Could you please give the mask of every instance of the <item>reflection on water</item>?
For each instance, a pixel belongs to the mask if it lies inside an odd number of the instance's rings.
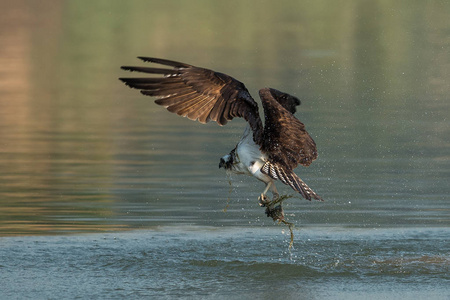
[[[269,2],[256,6],[236,1],[237,11],[219,2],[126,2],[47,1],[39,4],[29,1],[0,1],[0,10],[7,12],[0,22],[0,137],[0,235],[46,234],[143,228],[164,224],[182,224],[252,226],[272,224],[255,202],[261,184],[235,176],[231,195],[225,174],[216,168],[219,158],[235,146],[245,122],[237,121],[223,128],[210,124],[203,126],[167,113],[146,98],[124,87],[117,79],[121,75],[120,65],[137,63],[136,55],[151,55],[180,60],[228,73],[243,81],[256,97],[256,89],[269,85],[299,96],[303,103],[297,115],[305,124],[318,144],[319,158],[310,168],[296,170],[309,185],[327,200],[323,204],[291,199],[286,207],[290,219],[300,225],[328,225],[373,227],[408,226],[449,226],[449,186],[448,122],[450,86],[448,4],[435,2],[399,3],[351,1],[307,4],[286,0],[280,12],[279,5]],[[231,204],[226,214],[222,212],[228,197]]]

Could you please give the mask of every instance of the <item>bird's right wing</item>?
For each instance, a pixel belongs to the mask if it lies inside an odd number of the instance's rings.
[[[120,78],[125,84],[133,88],[140,89],[142,94],[159,98],[154,102],[165,107],[169,111],[192,120],[197,120],[201,123],[206,123],[211,120],[216,122],[220,125],[224,125],[235,117],[242,117],[249,123],[253,131],[254,139],[257,144],[261,144],[262,132],[262,122],[259,116],[257,104],[251,96],[243,83],[225,74],[179,62],[156,58],[138,57],[145,62],[150,62],[172,67],[166,68],[122,66],[124,70],[163,75],[159,77],[127,78]]]
[[[285,184],[290,186],[308,200],[314,199],[321,200],[321,198],[306,185],[292,170],[299,164],[305,166],[309,166],[318,156],[315,142],[307,132],[303,123],[299,121],[287,107],[291,107],[288,102],[279,101],[279,91],[270,88],[266,88],[259,91],[260,96],[264,109],[265,120],[262,151],[268,155],[268,160],[261,169],[263,173],[268,175],[274,179],[279,179]]]
[[[300,100],[296,97],[280,91],[272,88],[270,88],[270,93],[273,98],[274,99],[284,108],[292,114],[295,114],[296,110],[296,106],[300,105],[301,104]]]

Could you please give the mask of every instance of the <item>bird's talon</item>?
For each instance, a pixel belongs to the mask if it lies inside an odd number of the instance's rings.
[[[258,201],[260,206],[262,207],[266,207],[270,202],[270,200],[266,195],[262,194],[261,194],[259,198],[258,196]]]

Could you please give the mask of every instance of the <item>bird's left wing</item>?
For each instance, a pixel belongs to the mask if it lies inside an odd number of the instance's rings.
[[[132,88],[140,89],[142,94],[157,97],[156,103],[165,107],[169,111],[192,120],[197,120],[202,123],[206,123],[211,120],[216,122],[220,125],[224,125],[235,117],[243,117],[252,127],[255,142],[260,144],[262,135],[262,122],[259,116],[257,104],[251,96],[243,83],[225,74],[179,62],[164,59],[145,57],[138,57],[145,62],[150,62],[172,67],[166,68],[121,66],[125,70],[151,74],[164,75],[158,77],[128,78],[118,78]]]

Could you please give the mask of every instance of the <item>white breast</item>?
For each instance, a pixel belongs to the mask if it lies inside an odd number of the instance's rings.
[[[236,148],[236,152],[239,162],[235,167],[237,172],[255,176],[261,180],[266,181],[266,176],[260,172],[261,167],[262,167],[267,159],[267,156],[262,153],[259,149],[259,147],[253,140],[253,135],[251,130],[249,126],[247,126],[241,139]]]

